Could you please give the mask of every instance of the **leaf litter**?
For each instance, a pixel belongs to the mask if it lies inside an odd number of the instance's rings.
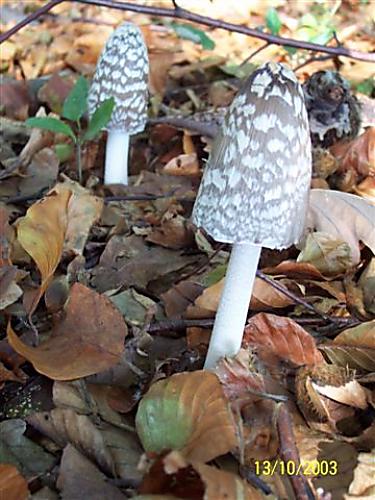
[[[313,182],[311,197],[308,232],[300,247],[281,252],[262,252],[261,269],[268,279],[257,276],[241,351],[235,358],[222,360],[213,374],[201,370],[226,268],[228,248],[215,245],[194,229],[189,219],[209,147],[203,134],[163,123],[152,125],[133,141],[130,158],[132,186],[101,186],[105,135],[91,139],[82,150],[84,188],[78,183],[73,141],[66,135],[23,126],[29,116],[59,118],[66,98],[80,76],[91,77],[101,50],[113,27],[126,18],[140,25],[148,47],[151,65],[151,113],[154,118],[177,110],[185,116],[230,105],[242,77],[266,59],[278,58],[297,66],[304,57],[297,51],[278,55],[276,46],[267,46],[247,63],[242,56],[261,48],[262,41],[182,23],[158,23],[141,14],[133,15],[76,4],[75,23],[69,6],[61,4],[39,24],[31,25],[7,41],[1,54],[1,67],[11,80],[2,84],[0,199],[1,246],[0,297],[2,336],[0,343],[0,400],[3,406],[0,493],[10,499],[60,495],[64,498],[264,498],[269,490],[276,498],[289,497],[292,478],[276,467],[270,476],[263,467],[285,461],[285,450],[295,446],[302,463],[318,470],[305,476],[319,499],[318,487],[336,498],[370,497],[374,491],[374,311],[374,124],[371,120],[371,103],[359,92],[373,93],[369,64],[343,59],[342,74],[351,81],[363,105],[364,128],[357,137],[316,153]],[[352,47],[370,51],[371,44],[366,29],[356,38],[349,34],[353,23],[364,27],[365,2],[335,14],[319,3],[299,21],[291,3],[268,9],[263,2],[254,7],[251,21],[276,34],[313,40],[331,34],[333,24]],[[248,14],[216,0],[217,15],[234,22],[248,23]],[[332,69],[331,61],[317,61],[297,71],[302,82],[316,70]],[[292,421],[285,429],[279,405],[285,405]],[[201,5],[200,13],[212,15],[212,5]]]

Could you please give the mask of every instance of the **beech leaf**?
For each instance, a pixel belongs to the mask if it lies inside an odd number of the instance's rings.
[[[236,446],[236,438],[231,413],[220,382],[216,375],[207,371],[196,371],[188,373],[179,373],[153,384],[141,401],[139,405],[136,417],[136,427],[141,441],[146,451],[160,453],[165,450],[179,450],[186,459],[205,462],[209,461],[220,455],[225,454]]]
[[[375,254],[375,205],[369,201],[358,196],[347,193],[332,190],[316,189],[310,190],[310,207],[307,224],[309,228],[314,228],[319,231],[327,233],[334,239],[339,239],[346,242],[351,247],[352,264],[357,265],[360,259],[359,241],[362,241]]]
[[[56,380],[70,380],[94,374],[106,370],[119,362],[124,349],[124,340],[127,333],[127,327],[121,314],[107,297],[99,294],[79,283],[75,283],[72,287],[65,318],[55,327],[49,339],[36,347],[31,347],[23,343],[8,324],[8,341],[15,351],[30,361],[38,372]]]

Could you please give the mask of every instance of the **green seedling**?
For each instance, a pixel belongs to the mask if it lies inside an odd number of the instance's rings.
[[[82,119],[88,108],[88,81],[82,76],[80,76],[69,94],[64,101],[61,118],[45,117],[37,117],[29,118],[26,122],[27,126],[34,127],[65,135],[72,139],[76,149],[76,159],[79,182],[82,183],[82,162],[81,157],[82,147],[85,142],[95,139],[110,120],[112,112],[114,108],[115,102],[113,97],[107,99],[98,107],[89,120],[85,129],[82,126]]]

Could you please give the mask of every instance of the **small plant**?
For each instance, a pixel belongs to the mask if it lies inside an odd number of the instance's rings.
[[[26,126],[41,128],[56,133],[64,134],[72,139],[76,147],[76,159],[79,182],[82,183],[82,170],[81,155],[82,145],[86,142],[94,139],[107,124],[111,117],[115,102],[113,97],[105,100],[95,111],[88,122],[86,130],[82,130],[82,119],[88,108],[88,81],[82,76],[80,76],[69,94],[64,101],[62,111],[62,116],[68,123],[58,118],[48,117],[37,117],[29,118],[26,122]]]

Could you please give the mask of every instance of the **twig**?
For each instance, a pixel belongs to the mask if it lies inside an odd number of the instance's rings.
[[[257,276],[264,281],[270,285],[290,299],[299,304],[304,306],[304,307],[320,317],[326,321],[332,321],[331,317],[323,313],[318,310],[312,305],[303,299],[299,297],[292,292],[291,292],[285,287],[266,275],[262,271],[257,271]]]
[[[326,46],[309,42],[282,37],[274,35],[241,25],[231,23],[196,14],[175,5],[173,9],[135,4],[113,0],[71,0],[72,2],[111,8],[120,10],[146,14],[153,16],[158,16],[184,20],[215,28],[220,28],[228,31],[240,33],[266,41],[271,44],[286,46],[320,52],[365,61],[375,62],[375,54],[370,54],[340,46],[336,47]],[[21,29],[47,12],[57,5],[69,0],[52,0],[28,16],[9,30],[0,36],[0,43],[6,40]]]
[[[262,51],[270,45],[270,44],[267,40],[267,42],[251,53],[239,66],[240,67],[244,66],[247,63],[256,55]]]
[[[212,328],[214,321],[213,317],[208,319],[172,319],[158,322],[150,325],[147,333],[156,333],[165,332],[171,330],[178,331],[182,331],[187,328],[191,327]]]
[[[303,473],[303,467],[301,467],[300,459],[294,436],[292,420],[287,407],[286,403],[281,403],[277,405],[276,414],[276,424],[280,445],[280,452],[281,459],[284,464],[293,464],[293,468],[297,473],[288,475],[292,484],[295,496],[298,500],[314,500],[315,497],[307,480]]]
[[[292,69],[295,71],[296,71],[314,62],[321,61],[325,61],[331,59],[332,59],[333,56],[329,55],[324,55],[326,56],[313,56],[309,58],[302,63]]]

